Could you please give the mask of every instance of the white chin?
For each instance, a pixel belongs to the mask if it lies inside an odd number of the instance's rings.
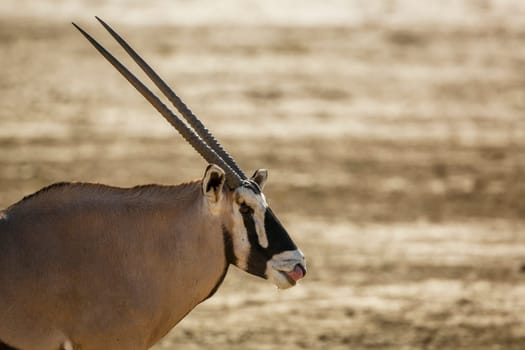
[[[285,271],[293,271],[297,264],[301,264],[302,266],[306,266],[305,263],[304,256],[300,250],[294,250],[292,251],[285,251],[272,257],[267,263],[265,272],[268,279],[280,289],[287,289],[296,285],[296,281],[295,281],[287,275]]]
[[[271,268],[267,270],[267,274],[269,281],[270,281],[280,289],[287,289],[293,287],[296,283],[287,277],[281,272],[272,268]]]

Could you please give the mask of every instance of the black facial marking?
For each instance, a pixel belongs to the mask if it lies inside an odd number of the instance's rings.
[[[249,243],[250,243],[250,250],[247,263],[248,264],[247,268],[248,272],[261,277],[266,278],[265,272],[266,270],[266,263],[269,258],[265,253],[264,249],[260,246],[259,242],[252,210],[252,213],[243,213],[241,212],[243,220],[244,225],[247,231]]]
[[[284,252],[284,251],[295,250],[297,249],[297,247],[292,240],[280,222],[274,214],[272,210],[268,206],[265,213],[265,220],[264,224],[267,237],[269,244],[267,251],[270,256]]]
[[[251,190],[257,195],[262,193],[262,192],[258,184],[252,180],[248,180],[243,182],[242,186]]]
[[[223,232],[224,250],[226,259],[224,271],[219,278],[217,282],[210,292],[204,300],[208,299],[215,294],[222,283],[227,273],[229,265],[237,263],[237,257],[235,256],[231,234],[223,225],[222,232]],[[1,346],[0,350],[2,350]]]
[[[296,250],[297,248],[282,225],[273,213],[270,208],[266,208],[264,216],[264,224],[269,247],[265,248],[260,245],[253,214],[255,210],[245,203],[241,203],[239,210],[243,219],[243,222],[247,232],[250,249],[247,264],[247,271],[252,274],[265,278],[267,278],[266,273],[267,262],[275,255],[287,251]],[[249,189],[256,194],[261,194],[261,188],[252,180],[243,182],[242,186]]]
[[[237,264],[238,259],[235,255],[232,237],[231,233],[224,227],[223,228],[223,237],[226,260],[227,265],[228,264],[233,264],[233,265]]]
[[[249,214],[253,214],[254,210],[249,206],[245,203],[241,203],[239,209],[239,210],[242,215]]]

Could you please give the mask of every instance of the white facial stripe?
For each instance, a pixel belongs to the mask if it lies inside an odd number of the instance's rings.
[[[263,204],[264,208],[268,208],[268,205],[266,201],[265,195],[262,193],[260,193],[260,196],[262,200],[261,203]]]
[[[257,233],[259,244],[264,248],[268,248],[269,244],[267,236],[265,229],[264,221],[265,213],[265,209],[264,209],[259,208],[254,211],[254,215],[253,215]]]
[[[264,194],[261,193],[257,195],[247,188],[239,188],[238,191],[240,195],[249,207],[250,206],[254,211],[253,216],[259,244],[264,248],[268,248],[269,244],[267,236],[265,230],[264,221],[266,209],[268,206]]]
[[[258,195],[253,192],[253,191],[249,189],[244,187],[241,187],[236,190],[239,194],[241,198],[242,197],[246,203],[252,207],[261,206],[265,208],[269,207],[268,206],[266,199],[263,193],[261,193]]]
[[[242,217],[238,212],[239,206],[234,203],[234,210],[237,211],[237,215],[233,215],[233,231],[232,238],[234,250],[235,254],[237,258],[237,266],[245,271],[247,269],[248,255],[249,255],[250,247],[245,226]]]

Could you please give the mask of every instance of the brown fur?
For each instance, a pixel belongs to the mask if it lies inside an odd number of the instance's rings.
[[[4,311],[0,322],[0,339],[23,349],[56,350],[66,339],[80,345],[83,350],[108,348],[121,349],[148,349],[165,334],[193,308],[215,290],[227,267],[224,245],[223,226],[228,227],[229,223],[224,223],[221,215],[210,215],[202,193],[200,180],[176,186],[149,185],[125,189],[93,184],[56,184],[42,190],[9,207],[0,222],[0,309]],[[226,192],[222,203],[229,200]]]

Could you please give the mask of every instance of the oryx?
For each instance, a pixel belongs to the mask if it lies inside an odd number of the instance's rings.
[[[146,185],[126,189],[87,183],[64,183],[48,186],[0,212],[0,349],[47,350],[72,349],[92,350],[109,349],[148,349],[154,344],[198,304],[213,295],[223,280],[230,264],[269,280],[280,288],[292,287],[306,272],[304,257],[267,204],[262,190],[267,179],[267,170],[258,170],[248,179],[235,162],[221,147],[208,131],[171,90],[125,41],[106,24],[97,18],[171,101],[190,126],[177,117],[147,88],[115,58],[84,31],[75,25],[96,48],[182,135],[209,164],[202,179],[174,186]]]

